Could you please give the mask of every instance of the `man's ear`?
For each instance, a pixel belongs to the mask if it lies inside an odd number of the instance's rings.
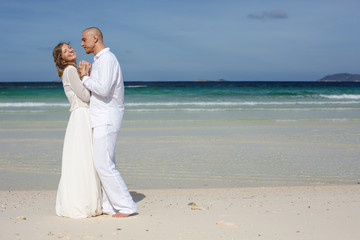
[[[99,40],[97,35],[94,35],[94,42],[97,43],[98,41]]]

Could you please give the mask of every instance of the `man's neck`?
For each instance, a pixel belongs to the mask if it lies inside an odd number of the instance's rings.
[[[98,46],[100,47],[95,48],[95,50],[93,54],[96,56],[98,53],[104,49],[105,49],[105,46],[103,45]]]

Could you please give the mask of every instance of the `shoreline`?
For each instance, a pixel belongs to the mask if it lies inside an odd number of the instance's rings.
[[[1,239],[141,239],[269,239],[308,239],[327,240],[336,239],[352,240],[359,236],[360,231],[357,225],[360,220],[360,184],[348,185],[275,187],[216,188],[176,189],[142,189],[130,191],[139,208],[139,214],[123,219],[116,219],[106,215],[85,219],[72,219],[55,216],[55,203],[56,191],[0,191],[1,210],[0,223],[3,229]]]
[[[309,187],[345,186],[350,185],[360,185],[360,181],[340,181],[338,178],[337,181],[321,182],[303,182],[299,181],[275,182],[270,181],[266,182],[265,179],[261,181],[251,183],[245,181],[241,184],[218,184],[214,181],[204,181],[196,179],[195,183],[192,179],[180,181],[176,179],[167,184],[165,183],[161,183],[161,179],[159,179],[155,182],[151,179],[146,183],[139,181],[134,181],[134,178],[129,178],[127,174],[125,174],[126,178],[124,178],[126,184],[129,190],[135,189],[142,190],[166,190],[175,189],[179,190],[186,189],[229,189],[264,188]],[[36,173],[16,172],[0,171],[1,180],[0,183],[0,192],[13,191],[11,192],[34,191],[55,191],[57,190],[61,174],[49,173]]]
[[[282,122],[224,121],[213,119],[206,121],[199,120],[191,122],[150,120],[146,122],[139,122],[135,119],[148,119],[144,116],[129,115],[124,123],[124,127],[120,132],[116,150],[117,167],[122,175],[128,187],[132,189],[147,188],[184,188],[243,187],[293,185],[355,184],[359,182],[359,152],[358,133],[360,128],[358,122]],[[3,125],[0,131],[1,173],[0,190],[17,189],[56,189],[60,178],[63,137],[66,122],[54,122],[50,120],[45,121],[15,122]],[[32,129],[35,125],[42,128]]]

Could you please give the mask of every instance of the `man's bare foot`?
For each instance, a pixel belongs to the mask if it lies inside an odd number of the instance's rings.
[[[129,217],[130,215],[131,214],[126,214],[118,212],[117,213],[112,215],[112,217],[121,218]]]

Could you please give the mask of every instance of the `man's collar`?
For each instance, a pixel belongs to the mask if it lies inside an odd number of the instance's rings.
[[[100,56],[106,52],[110,51],[110,48],[104,48],[104,49],[99,52],[99,53],[94,56],[94,61],[98,59]]]

